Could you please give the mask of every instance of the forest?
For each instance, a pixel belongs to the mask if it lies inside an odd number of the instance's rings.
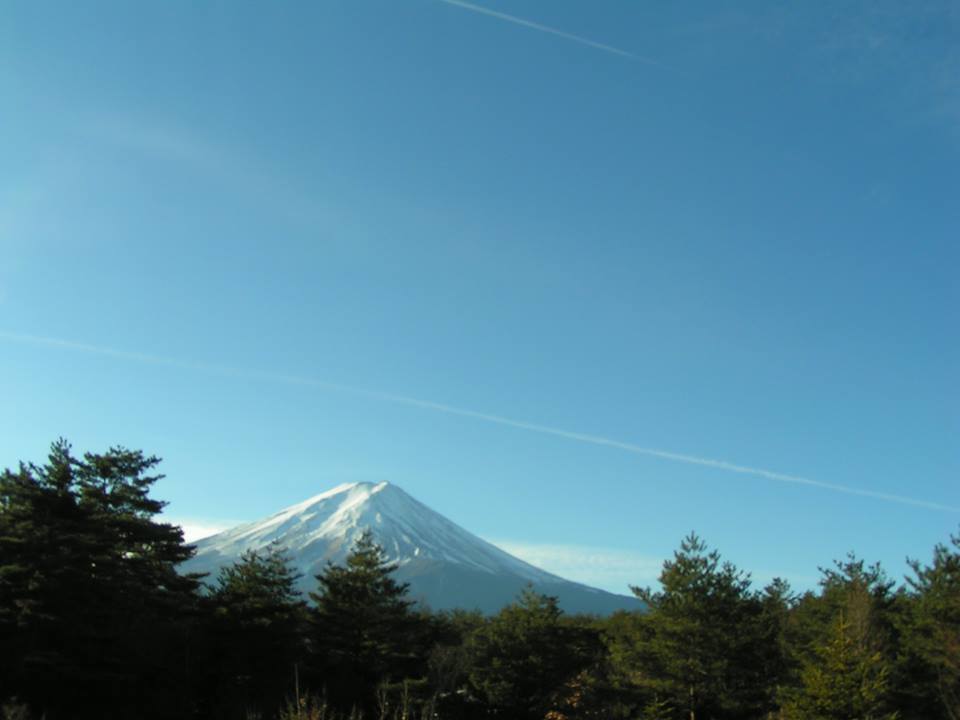
[[[748,573],[725,561],[698,536],[689,534],[662,568],[658,589],[632,588],[647,610],[604,617],[566,616],[553,598],[528,589],[493,617],[467,611],[435,612],[412,602],[380,548],[366,534],[342,566],[327,565],[307,599],[294,591],[296,575],[279,545],[250,553],[215,577],[177,574],[177,566],[193,553],[179,528],[157,519],[165,503],[150,496],[158,475],[159,458],[119,447],[77,456],[65,440],[56,441],[43,464],[25,462],[0,474],[0,719],[200,718],[250,720],[385,720],[501,718],[563,720],[586,718],[643,718],[649,720],[894,720],[960,720],[960,534],[945,539],[928,558],[912,560],[910,575],[897,583],[878,566],[851,555],[824,566],[816,592],[796,593],[781,579],[757,589]]]

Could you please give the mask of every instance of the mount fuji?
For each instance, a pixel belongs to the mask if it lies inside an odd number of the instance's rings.
[[[196,556],[179,566],[182,572],[207,572],[214,579],[220,568],[238,560],[244,551],[261,549],[275,541],[284,547],[300,575],[299,589],[305,593],[316,588],[315,574],[321,573],[328,562],[342,563],[363,531],[370,530],[390,561],[399,565],[394,577],[410,585],[409,597],[434,610],[461,608],[493,613],[512,601],[528,583],[537,591],[557,597],[565,612],[605,615],[618,610],[642,610],[643,604],[635,598],[614,594],[560,578],[525,562],[474,535],[414,499],[397,486],[384,482],[343,484],[258,521],[237,526],[196,542]]]

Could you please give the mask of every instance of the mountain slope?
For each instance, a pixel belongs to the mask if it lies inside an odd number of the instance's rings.
[[[557,596],[565,611],[605,614],[621,609],[639,609],[641,602],[562,579],[525,562],[484,541],[425,506],[394,485],[383,483],[344,484],[283,510],[261,521],[243,524],[197,542],[197,556],[180,566],[183,572],[210,572],[214,577],[219,568],[236,561],[245,550],[262,548],[275,540],[283,544],[302,576],[299,587],[305,592],[316,588],[315,574],[321,572],[327,562],[341,563],[365,529],[370,529],[390,560],[398,564],[397,578],[410,584],[410,596],[434,609],[465,608],[493,612],[513,600],[524,586],[531,583],[538,591]]]

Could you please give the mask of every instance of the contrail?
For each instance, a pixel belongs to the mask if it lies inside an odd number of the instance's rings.
[[[952,513],[960,513],[960,508],[936,502],[841,485],[720,460],[652,448],[604,437],[567,430],[402,395],[387,393],[300,376],[251,370],[216,364],[200,363],[161,356],[140,353],[60,339],[0,331],[0,339],[18,343],[52,347],[139,362],[218,374],[232,377],[290,384],[346,393],[468,418],[594,445],[614,448],[634,454],[763,478],[769,480],[818,488],[840,493]]]
[[[462,0],[437,0],[443,3],[454,6],[542,32],[550,34],[590,47],[623,57],[662,67],[667,67],[658,61],[640,56],[628,51],[609,45],[601,43],[548,26],[534,22],[515,16],[500,12]]]

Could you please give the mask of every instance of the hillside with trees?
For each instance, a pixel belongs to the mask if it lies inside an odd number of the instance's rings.
[[[823,569],[817,592],[795,593],[782,579],[756,589],[749,574],[727,562],[694,533],[685,538],[661,571],[658,588],[632,588],[649,609],[603,617],[564,615],[554,598],[528,590],[494,616],[458,611],[437,613],[414,604],[380,548],[366,535],[342,565],[329,565],[315,579],[315,591],[303,599],[281,546],[247,554],[213,578],[179,574],[176,567],[193,553],[178,527],[157,521],[163,503],[150,496],[159,459],[121,448],[78,456],[60,439],[43,464],[24,463],[0,477],[0,719],[186,718],[310,720],[344,718],[505,718],[556,720],[611,718],[661,720],[960,720],[960,534],[934,548],[930,561],[915,560],[901,585],[853,554]]]

